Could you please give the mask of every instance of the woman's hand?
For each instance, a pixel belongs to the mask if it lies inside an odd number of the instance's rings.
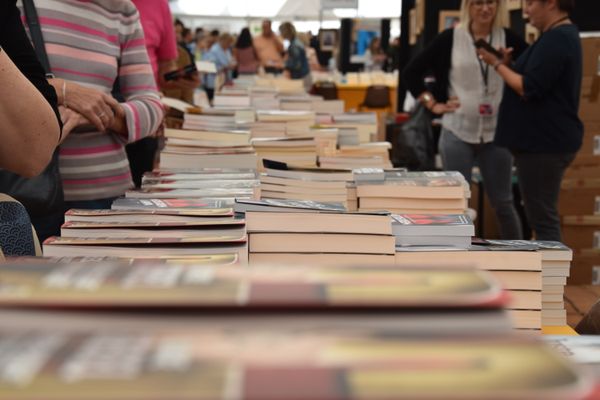
[[[477,49],[479,59],[483,61],[485,63],[493,66],[503,61],[497,57],[493,54],[482,48],[478,48],[480,49]]]
[[[510,65],[512,61],[513,48],[504,49],[503,47],[498,50],[503,54],[503,58],[499,58],[495,55],[482,48],[477,49],[479,59],[487,64],[492,66],[496,68],[500,64]]]
[[[124,117],[124,112],[117,101],[110,95],[95,89],[89,88],[66,80],[64,92],[62,89],[62,83],[56,93],[61,93],[62,97],[61,101],[62,105],[71,109],[82,116],[100,131],[105,131],[114,124],[115,117]]]
[[[453,96],[445,103],[436,103],[429,109],[435,114],[440,115],[453,112],[460,108],[460,102],[457,96]]]
[[[84,125],[93,125],[86,118],[77,112],[71,109],[67,108],[63,106],[59,106],[59,111],[63,125],[61,140],[59,144],[61,144],[76,127]]]

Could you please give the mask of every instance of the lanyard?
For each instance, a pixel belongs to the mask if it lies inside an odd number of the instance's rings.
[[[484,85],[485,95],[489,94],[488,93],[489,83],[489,64],[484,63],[480,58],[476,56],[477,59],[480,67],[480,70],[482,77]],[[490,35],[489,44],[492,45],[493,35],[493,29]],[[473,40],[473,42],[475,42],[475,38],[470,28],[469,27],[469,32]],[[476,51],[475,54],[477,54]]]

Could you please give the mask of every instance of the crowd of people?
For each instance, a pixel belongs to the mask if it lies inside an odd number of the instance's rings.
[[[218,76],[230,81],[234,76],[262,72],[303,80],[307,91],[312,86],[310,71],[323,68],[318,60],[314,37],[297,32],[292,22],[283,22],[275,33],[269,20],[263,21],[261,33],[253,37],[248,27],[235,36],[216,30],[208,32],[199,27],[195,32],[171,16],[167,0],[97,1],[9,0],[0,2],[0,99],[0,133],[2,139],[0,167],[22,177],[7,180],[0,176],[0,192],[22,195],[23,181],[55,166],[60,175],[55,183],[62,195],[54,199],[61,206],[29,209],[40,239],[59,234],[66,208],[109,208],[113,200],[141,181],[142,173],[152,169],[164,117],[159,92],[193,103],[194,92],[202,87],[211,99],[216,89]],[[415,98],[434,113],[443,115],[440,149],[445,170],[460,170],[470,182],[472,165],[480,166],[486,190],[500,222],[502,238],[521,238],[521,225],[513,203],[511,185],[512,167],[515,162],[528,220],[538,239],[561,240],[556,207],[562,174],[581,145],[582,125],[577,116],[578,98],[581,82],[581,50],[578,33],[568,17],[574,6],[574,0],[527,0],[524,4],[533,24],[544,34],[529,49],[521,38],[507,28],[506,0],[462,0],[462,24],[441,34],[403,70],[403,79]],[[365,56],[368,70],[382,69],[391,59],[382,49],[380,39],[373,39]],[[184,73],[168,80],[166,76],[200,60],[212,61],[217,67],[217,74]],[[479,40],[501,50],[501,57],[473,44]],[[429,70],[435,74],[435,89],[425,88],[424,79]],[[49,201],[35,191],[30,195],[47,206]],[[399,53],[396,41],[393,50]]]

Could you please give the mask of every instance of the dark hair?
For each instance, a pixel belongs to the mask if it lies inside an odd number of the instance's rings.
[[[191,34],[191,29],[184,27],[182,30],[182,36],[184,37],[190,34]]]
[[[215,29],[210,32],[210,36],[217,37],[220,35],[220,31],[217,29]]]
[[[575,0],[557,0],[557,3],[560,10],[568,13],[572,13],[574,11],[575,5]]]
[[[183,22],[178,18],[176,18],[174,24],[176,26],[182,26],[180,27],[185,28],[185,26]]]
[[[252,36],[249,29],[247,28],[243,28],[240,33],[238,37],[236,42],[235,47],[241,49],[251,47],[253,43],[252,38]]]
[[[199,27],[195,29],[195,34],[203,33],[204,32],[204,28],[203,27]]]

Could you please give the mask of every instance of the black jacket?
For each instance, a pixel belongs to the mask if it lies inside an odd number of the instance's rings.
[[[449,80],[454,34],[454,29],[450,28],[438,34],[426,48],[412,59],[402,72],[401,77],[403,84],[416,99],[426,90],[424,79],[425,77],[431,75],[435,77],[435,86],[432,92],[438,102],[446,102],[448,98]],[[528,46],[525,41],[511,30],[505,29],[506,37],[506,48],[514,48],[513,58],[517,59]]]

